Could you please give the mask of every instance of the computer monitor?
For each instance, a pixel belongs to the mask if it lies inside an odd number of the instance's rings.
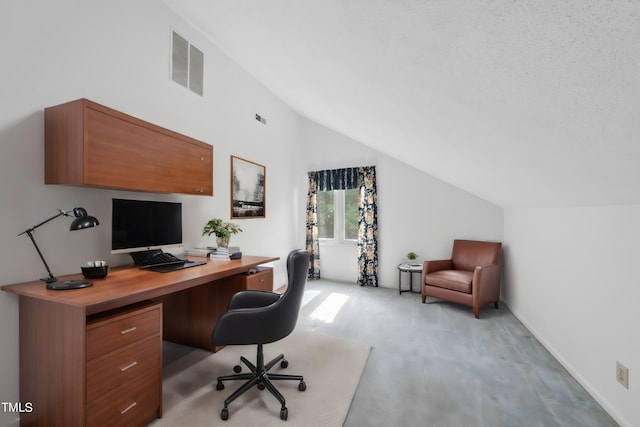
[[[178,202],[163,202],[142,200],[112,199],[112,240],[111,253],[132,253],[165,248],[182,246],[182,204]]]

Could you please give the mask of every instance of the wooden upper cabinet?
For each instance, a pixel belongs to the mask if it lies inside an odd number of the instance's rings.
[[[85,186],[151,192],[213,195],[213,146],[141,120],[85,99],[80,99],[45,109],[45,184],[56,184]]]

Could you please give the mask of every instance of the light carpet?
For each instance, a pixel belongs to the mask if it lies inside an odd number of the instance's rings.
[[[349,341],[312,332],[297,330],[284,339],[264,346],[265,362],[283,352],[289,363],[288,368],[282,369],[278,364],[269,371],[303,375],[308,388],[303,392],[298,391],[298,381],[275,381],[276,386],[285,398],[289,419],[285,422],[279,418],[281,404],[266,390],[259,390],[254,387],[229,405],[230,415],[228,421],[222,421],[220,415],[224,401],[243,381],[227,381],[224,390],[216,391],[216,380],[218,376],[232,374],[241,354],[255,364],[256,346],[229,346],[214,354],[195,349],[164,368],[163,377],[163,418],[149,424],[154,427],[190,426],[194,427],[215,426],[235,427],[270,426],[338,427],[343,425],[356,389],[371,350],[369,345],[359,342]],[[243,373],[248,370],[243,365]]]

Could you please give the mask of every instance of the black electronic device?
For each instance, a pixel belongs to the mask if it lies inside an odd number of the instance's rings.
[[[177,264],[185,262],[186,260],[181,259],[172,254],[160,251],[151,250],[142,252],[142,254],[146,254],[146,256],[139,257],[140,261],[135,263],[145,266],[149,266],[168,264]],[[131,255],[134,256],[134,260],[137,259],[140,253],[135,253]]]
[[[178,202],[166,202],[142,200],[112,199],[112,240],[111,253],[139,253],[139,258],[156,253],[158,249],[182,246],[182,204]],[[140,264],[135,258],[136,264]]]

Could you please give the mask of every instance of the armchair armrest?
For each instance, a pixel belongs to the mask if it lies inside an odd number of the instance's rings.
[[[249,308],[264,307],[272,304],[278,300],[281,295],[276,293],[264,291],[252,290],[247,290],[238,292],[232,296],[232,297],[227,310],[231,310],[245,308]]]
[[[501,273],[499,264],[490,264],[492,265],[477,266],[474,271],[473,281],[472,283],[473,289],[472,293],[474,298],[478,303],[483,304],[487,302],[495,301],[499,298],[500,280],[500,275]]]
[[[424,261],[423,268],[423,274],[426,274],[442,270],[453,270],[453,261],[450,259],[447,260],[436,260]]]
[[[235,294],[230,305],[229,310],[220,316],[212,333],[212,345],[230,345],[268,343],[281,338],[277,329],[272,326],[280,317],[278,307],[272,307],[280,298],[280,294],[263,291],[242,291]]]

